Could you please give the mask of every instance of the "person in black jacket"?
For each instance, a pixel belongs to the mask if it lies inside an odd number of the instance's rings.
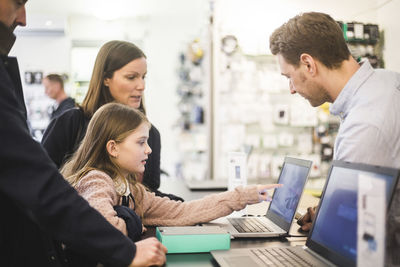
[[[147,71],[147,64],[145,55],[140,48],[130,42],[114,40],[103,45],[97,55],[88,91],[80,107],[69,110],[64,113],[50,123],[45,132],[41,141],[43,146],[47,151],[49,155],[59,168],[68,160],[77,149],[86,132],[88,124],[95,111],[103,105],[114,101],[138,109],[146,114],[143,98],[143,93],[145,89],[145,78]],[[183,201],[183,199],[174,195],[161,193],[158,189],[160,185],[160,157],[161,143],[159,131],[152,124],[149,134],[149,138],[148,142],[153,152],[148,159],[145,172],[137,175],[139,181],[145,185],[159,196],[166,196],[173,200],[178,200]]]
[[[66,94],[64,88],[64,81],[62,76],[57,74],[49,74],[43,79],[42,83],[45,88],[45,94],[49,97],[55,100],[55,104],[51,108],[52,110],[50,114],[50,118],[51,120],[59,116],[64,112],[74,107],[75,105],[75,100]]]
[[[66,182],[39,143],[33,140],[29,133],[18,65],[16,58],[7,56],[15,41],[14,28],[19,25],[26,26],[25,7],[26,0],[0,0],[0,139],[3,143],[0,152],[0,210],[2,214],[0,222],[0,257],[2,266],[69,266],[63,256],[62,243],[90,259],[95,260],[110,266],[129,266],[164,264],[166,248],[154,238],[143,240],[135,244],[110,224],[95,210]]]

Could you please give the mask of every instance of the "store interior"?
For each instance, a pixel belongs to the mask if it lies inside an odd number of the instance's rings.
[[[67,93],[79,103],[84,97],[92,71],[95,57],[101,45],[110,40],[126,40],[134,43],[142,49],[147,56],[148,70],[146,80],[145,101],[148,118],[161,132],[161,168],[171,179],[182,178],[189,181],[226,180],[229,175],[229,153],[234,152],[245,152],[247,180],[258,182],[265,179],[277,179],[285,155],[313,160],[313,165],[308,186],[310,190],[321,190],[332,159],[333,146],[339,123],[338,119],[329,114],[329,104],[314,109],[300,96],[290,95],[288,81],[280,73],[275,57],[270,54],[268,39],[273,30],[298,13],[310,11],[326,12],[343,25],[353,57],[374,61],[378,67],[400,72],[400,54],[397,47],[400,42],[400,26],[396,18],[400,9],[400,0],[378,0],[332,1],[288,0],[276,1],[254,0],[145,0],[84,0],[55,1],[49,0],[33,0],[27,2],[27,27],[20,27],[16,30],[17,40],[9,55],[18,56],[28,114],[33,136],[39,141],[49,121],[48,110],[55,103],[45,95],[41,79],[49,73],[64,74],[67,78],[65,86]]]

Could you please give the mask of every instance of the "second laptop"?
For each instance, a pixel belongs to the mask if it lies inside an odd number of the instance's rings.
[[[279,178],[277,182],[284,185],[284,186],[275,190],[272,200],[265,216],[257,217],[240,217],[236,218],[232,217],[228,218],[229,223],[225,226],[232,236],[236,238],[241,237],[270,237],[287,235],[296,211],[305,185],[309,174],[312,163],[312,161],[288,157],[285,158]]]

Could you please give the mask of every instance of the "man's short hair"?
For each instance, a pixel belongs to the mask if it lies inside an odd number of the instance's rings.
[[[57,74],[50,74],[45,77],[46,78],[50,81],[59,83],[61,86],[61,88],[64,88],[64,81],[62,76]]]
[[[298,67],[301,54],[306,53],[310,55],[325,65],[329,69],[339,68],[342,62],[350,57],[350,53],[345,41],[342,30],[339,25],[332,17],[327,14],[316,12],[311,12],[298,15],[292,18],[277,29],[273,33],[270,37],[270,48],[273,55],[281,54],[287,62]]]

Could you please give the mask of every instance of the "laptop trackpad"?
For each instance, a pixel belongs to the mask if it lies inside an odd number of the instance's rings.
[[[230,267],[234,267],[253,266],[257,266],[258,264],[249,256],[236,256],[232,257],[224,257],[224,260],[228,263]]]

